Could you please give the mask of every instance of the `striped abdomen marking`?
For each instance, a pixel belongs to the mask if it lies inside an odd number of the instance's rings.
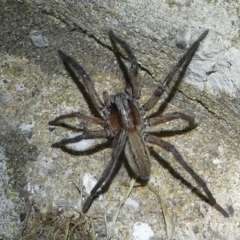
[[[145,143],[142,137],[135,131],[130,131],[128,135],[128,137],[124,150],[125,155],[127,159],[129,165],[132,171],[136,176],[145,181],[149,179],[150,171],[149,153]]]

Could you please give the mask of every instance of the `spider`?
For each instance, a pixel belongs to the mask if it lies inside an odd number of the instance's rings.
[[[109,31],[109,38],[115,51],[118,43],[125,52],[131,64],[126,79],[125,92],[109,96],[107,92],[103,92],[103,101],[99,96],[94,87],[94,83],[83,68],[77,61],[59,49],[59,54],[66,68],[72,77],[78,80],[82,79],[81,83],[84,91],[86,92],[97,113],[95,116],[88,116],[79,112],[75,112],[57,117],[55,120],[49,122],[50,125],[62,125],[62,120],[75,117],[85,122],[90,122],[94,124],[102,126],[102,130],[93,130],[83,129],[82,134],[70,139],[64,139],[53,144],[52,147],[65,149],[67,144],[75,143],[87,139],[92,139],[105,138],[109,140],[112,148],[111,153],[110,160],[104,171],[84,203],[82,207],[83,213],[86,213],[96,198],[108,188],[117,169],[120,158],[120,154],[124,153],[128,164],[132,172],[138,180],[147,182],[150,174],[150,167],[149,152],[146,143],[154,144],[164,149],[172,154],[177,162],[188,172],[205,193],[210,204],[226,217],[229,216],[228,212],[221,207],[216,201],[208,187],[202,178],[184,161],[182,156],[173,145],[158,137],[146,130],[148,126],[153,126],[175,120],[180,119],[187,121],[190,129],[194,129],[197,125],[192,117],[180,112],[169,113],[161,116],[153,117],[144,117],[145,113],[154,107],[180,67],[186,62],[190,61],[202,41],[210,30],[206,30],[201,35],[191,46],[166,77],[162,84],[157,87],[148,101],[141,106],[138,101],[141,96],[141,84],[139,78],[139,67],[137,60],[130,47],[126,42],[115,35],[113,31]],[[116,53],[119,63],[121,58]]]

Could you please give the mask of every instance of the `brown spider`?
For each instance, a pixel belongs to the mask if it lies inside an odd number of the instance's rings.
[[[136,59],[131,49],[127,43],[118,37],[110,30],[109,35],[114,51],[118,43],[126,53],[131,63],[131,65],[126,81],[126,88],[124,93],[118,93],[110,97],[105,91],[103,95],[104,102],[100,98],[94,87],[94,83],[76,60],[59,50],[59,54],[62,59],[65,66],[73,78],[77,79],[82,78],[82,86],[89,97],[91,102],[96,109],[99,116],[88,116],[79,112],[75,112],[57,117],[55,120],[49,122],[50,125],[62,125],[61,120],[76,117],[82,121],[89,122],[102,126],[103,129],[95,131],[84,129],[82,134],[70,139],[64,139],[52,145],[55,148],[66,148],[67,144],[79,142],[85,139],[89,139],[106,138],[112,142],[111,160],[104,171],[83,205],[82,210],[84,213],[88,211],[94,199],[107,189],[118,167],[119,157],[123,151],[132,172],[138,179],[146,182],[149,178],[150,172],[150,163],[148,150],[146,143],[154,144],[172,153],[177,162],[193,177],[196,182],[203,190],[207,196],[209,203],[219,211],[226,217],[230,216],[216,201],[203,179],[185,162],[180,154],[173,145],[146,131],[146,127],[168,122],[177,119],[181,119],[187,121],[190,129],[194,129],[197,125],[192,117],[180,112],[176,112],[157,117],[144,117],[144,113],[153,108],[166,88],[172,80],[174,75],[184,63],[191,60],[200,43],[208,33],[207,29],[193,44],[175,66],[165,79],[162,84],[155,89],[152,95],[146,103],[141,106],[138,102],[141,95],[141,84],[139,78],[139,66]],[[123,65],[118,54],[117,56],[119,64]]]

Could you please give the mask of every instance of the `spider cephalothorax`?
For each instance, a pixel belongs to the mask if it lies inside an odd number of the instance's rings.
[[[138,102],[141,95],[141,84],[139,80],[139,67],[136,58],[128,44],[117,36],[110,30],[109,35],[114,51],[118,43],[126,53],[131,63],[131,65],[126,82],[126,88],[124,93],[118,93],[110,97],[104,92],[103,97],[104,101],[101,100],[95,89],[93,82],[82,67],[78,64],[76,60],[59,50],[59,53],[68,71],[77,79],[81,78],[83,86],[89,97],[99,116],[89,116],[76,112],[61,116],[50,122],[51,125],[59,125],[63,119],[76,117],[82,120],[94,123],[102,126],[102,129],[94,131],[85,129],[81,135],[70,139],[65,139],[52,145],[52,147],[65,148],[67,144],[79,142],[85,139],[107,138],[112,144],[111,159],[99,180],[91,191],[90,195],[86,200],[82,207],[83,212],[87,212],[95,198],[107,188],[110,183],[118,165],[118,161],[122,161],[119,157],[122,152],[125,154],[128,164],[136,178],[146,181],[149,179],[150,171],[150,164],[148,150],[146,143],[154,144],[172,153],[177,162],[192,176],[198,185],[202,187],[211,205],[221,212],[226,217],[230,216],[216,201],[203,179],[185,162],[180,154],[173,145],[154,135],[146,131],[147,127],[171,121],[177,119],[181,119],[187,121],[189,125],[189,129],[195,128],[197,125],[192,117],[180,112],[176,112],[155,117],[144,117],[145,112],[153,108],[173,78],[174,75],[184,63],[191,59],[198,47],[200,43],[208,33],[207,29],[193,44],[168,75],[160,86],[155,89],[152,95],[146,103],[141,106]],[[121,62],[119,55],[117,56]]]

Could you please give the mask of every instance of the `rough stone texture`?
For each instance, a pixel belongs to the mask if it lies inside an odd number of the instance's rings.
[[[122,168],[109,189],[100,200],[96,200],[87,216],[81,215],[81,197],[73,182],[81,189],[84,173],[91,173],[97,180],[101,175],[110,149],[92,150],[75,157],[58,149],[51,149],[50,144],[74,133],[64,128],[49,128],[48,122],[57,116],[79,110],[85,113],[92,113],[82,95],[69,77],[57,54],[59,48],[72,55],[83,65],[95,82],[97,91],[101,94],[105,89],[114,92],[122,91],[122,75],[110,46],[107,31],[112,29],[130,44],[142,66],[141,74],[143,89],[142,103],[151,95],[152,90],[164,77],[185,51],[175,46],[189,46],[205,29],[211,29],[209,34],[192,60],[178,89],[165,110],[166,112],[179,111],[195,116],[200,127],[188,133],[166,138],[180,151],[184,158],[205,180],[219,203],[224,207],[232,205],[234,212],[233,217],[227,219],[197,196],[190,191],[189,184],[194,188],[195,182],[174,161],[171,155],[156,147],[153,149],[176,170],[173,175],[181,174],[182,178],[174,178],[169,172],[171,168],[159,158],[160,164],[151,155],[152,167],[151,183],[161,192],[168,209],[173,218],[174,232],[174,239],[240,239],[239,217],[240,196],[238,191],[240,171],[238,162],[240,153],[239,146],[239,117],[240,113],[239,88],[240,55],[239,48],[239,3],[233,1],[229,4],[224,1],[204,2],[200,1],[186,1],[122,1],[118,3],[111,1],[1,1],[0,6],[0,87],[0,131],[2,184],[4,188],[1,203],[5,213],[1,212],[0,239],[19,239],[23,231],[24,239],[63,239],[67,227],[79,226],[74,239],[89,239],[94,225],[96,239],[106,239],[105,212],[107,221],[111,223],[120,201],[127,192],[127,188],[121,182],[130,182],[126,171]],[[147,187],[135,187],[130,197],[138,203],[138,207],[124,205],[115,225],[112,239],[133,239],[133,230],[136,222],[147,223],[155,233],[151,239],[166,239],[165,225],[160,206],[156,198]],[[33,30],[43,30],[50,43],[49,48],[38,48],[32,45],[29,34]],[[160,126],[158,130],[176,130],[184,128],[184,123],[179,121]],[[87,194],[83,187],[83,198]]]

